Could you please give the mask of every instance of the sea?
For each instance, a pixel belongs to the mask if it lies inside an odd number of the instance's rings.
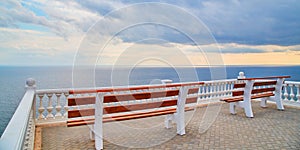
[[[37,89],[75,88],[94,87],[121,86],[135,85],[156,84],[160,83],[160,79],[170,79],[174,82],[203,81],[222,79],[230,79],[237,78],[240,72],[244,72],[246,77],[259,77],[268,76],[289,75],[292,77],[286,80],[296,81],[300,81],[300,66],[218,66],[174,67],[110,67],[106,66],[98,67],[86,67],[82,66],[78,67],[70,66],[36,66],[32,67],[10,66],[0,66],[0,134],[1,136],[14,113],[25,92],[25,81],[29,78],[34,78],[36,81],[36,85]]]

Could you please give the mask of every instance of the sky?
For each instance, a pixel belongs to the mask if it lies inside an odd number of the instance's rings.
[[[72,65],[76,64],[87,65],[155,65],[178,66],[225,65],[300,65],[300,2],[296,0],[225,0],[221,1],[217,0],[185,1],[181,0],[145,1],[122,0],[118,1],[80,0],[69,1],[23,0],[0,1],[0,65],[26,66],[53,65]]]

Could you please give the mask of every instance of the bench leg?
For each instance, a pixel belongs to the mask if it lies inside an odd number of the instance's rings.
[[[275,96],[275,100],[277,107],[278,110],[284,110],[284,107],[281,99],[280,94],[276,95]]]
[[[98,128],[98,129],[96,127],[96,130],[99,130],[97,132],[94,137],[95,137],[95,148],[98,150],[104,149],[103,148],[103,137],[102,128]]]
[[[177,119],[177,134],[182,135],[186,134],[185,133],[185,127],[184,116],[182,119],[182,115],[181,117]]]
[[[251,101],[244,101],[243,105],[244,103],[244,110],[247,117],[252,118],[253,118],[253,113],[252,108]]]
[[[281,98],[281,90],[284,79],[282,78],[281,78],[277,80],[277,83],[275,89],[275,96],[274,96],[276,104],[277,104],[277,109],[280,110],[284,110],[284,108]]]
[[[104,149],[103,148],[103,101],[104,93],[97,93],[95,107],[95,122],[94,126],[95,140],[95,148],[98,150]]]
[[[94,126],[92,126],[94,125],[90,126],[90,138],[93,142],[95,139]]]
[[[234,115],[236,114],[235,108],[237,104],[236,102],[232,102],[228,105],[230,105],[230,113]]]
[[[177,134],[182,135],[186,134],[185,133],[185,106],[186,100],[188,93],[188,89],[189,91],[188,87],[181,87],[179,92],[177,104],[176,116],[177,130]]]
[[[267,103],[268,98],[262,98],[261,101],[260,105],[261,107],[266,108],[268,106],[266,105]]]
[[[172,127],[172,122],[176,121],[175,120],[175,114],[168,114],[165,118],[165,127],[168,129]]]

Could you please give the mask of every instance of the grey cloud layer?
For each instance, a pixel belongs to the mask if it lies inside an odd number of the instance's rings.
[[[295,45],[300,44],[300,3],[296,0],[255,0],[247,1],[231,0],[219,1],[215,0],[193,1],[169,1],[163,1],[163,2],[175,5],[184,9],[197,17],[205,23],[212,32],[218,42],[223,43],[234,43],[254,45],[272,44],[283,45]],[[18,23],[25,23],[41,25],[46,27],[56,34],[66,38],[73,32],[86,32],[90,26],[113,10],[126,6],[130,4],[134,4],[134,1],[127,0],[125,1],[93,1],[89,0],[83,1],[53,1],[41,2],[32,0],[25,3],[43,11],[48,16],[39,16],[23,5],[18,1],[1,2],[0,8],[1,12],[0,18],[1,18],[0,26],[3,27],[13,28],[18,27]],[[142,27],[142,26],[120,37],[125,41],[134,41],[146,35],[157,33],[161,38],[171,42],[185,43],[189,40],[175,32],[170,32],[170,29],[163,29],[163,27]],[[137,19],[149,15],[147,11],[139,10],[138,12],[134,11],[128,11],[132,20]],[[180,24],[192,27],[191,22],[174,13],[173,17],[181,20]],[[122,16],[112,16],[120,24],[126,24],[126,20],[122,20]],[[157,19],[167,19],[163,15],[155,17],[162,17]],[[252,52],[259,52],[259,50],[248,50]]]

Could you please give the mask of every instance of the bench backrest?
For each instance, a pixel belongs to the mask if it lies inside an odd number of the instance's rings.
[[[186,104],[192,103],[196,103],[198,98],[197,94],[199,89],[199,85],[204,84],[201,82],[197,82],[193,83],[180,84],[176,83],[174,84],[141,86],[126,88],[115,88],[94,90],[98,93],[102,92],[106,93],[103,97],[103,115],[108,114],[121,113],[135,111],[140,111],[150,109],[173,107],[177,105],[177,101],[179,93],[181,87],[185,86],[189,86],[188,95],[189,95],[186,100]],[[74,108],[68,111],[68,118],[86,117],[95,115],[95,110],[94,105],[96,101],[96,96],[80,96],[78,97],[68,98],[68,106],[72,107]],[[79,94],[88,93],[92,93],[93,90],[87,91],[72,91],[69,93],[81,93]],[[88,108],[80,108],[83,106],[91,106]]]
[[[276,90],[276,85],[280,84],[281,86],[284,78],[290,78],[290,76],[273,76],[271,77],[251,78],[247,78],[241,79],[238,80],[242,80],[246,81],[242,83],[238,83],[234,84],[233,88],[238,90],[234,90],[232,93],[232,96],[240,96],[244,95],[244,89],[242,88],[245,88],[246,84],[245,82],[249,81],[253,81],[254,82],[253,85],[251,92],[251,94],[255,94],[268,92],[272,92]],[[273,79],[273,80],[271,80],[269,79]],[[274,80],[274,79],[278,79],[276,80]],[[282,83],[277,83],[280,82]]]

